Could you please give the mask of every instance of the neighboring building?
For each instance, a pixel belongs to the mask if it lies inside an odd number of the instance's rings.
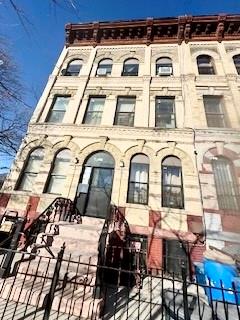
[[[142,20],[76,24],[66,25],[66,43],[31,119],[27,133],[20,148],[10,174],[4,184],[0,202],[2,209],[15,209],[33,219],[58,195],[75,200],[82,215],[93,217],[93,222],[107,217],[110,203],[118,207],[127,220],[133,238],[141,237],[147,252],[147,264],[149,268],[165,268],[170,271],[180,269],[177,257],[183,255],[182,242],[189,242],[192,261],[200,260],[207,244],[222,248],[227,245],[240,243],[240,203],[239,190],[240,168],[240,16],[229,16],[221,15]]]

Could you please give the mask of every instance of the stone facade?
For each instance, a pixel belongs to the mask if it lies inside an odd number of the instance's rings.
[[[4,184],[0,201],[1,210],[17,210],[23,215],[28,214],[31,219],[37,216],[57,196],[45,192],[49,174],[57,151],[67,148],[71,151],[72,158],[62,196],[74,200],[85,161],[92,153],[102,150],[109,152],[115,160],[115,165],[111,199],[111,203],[124,209],[125,217],[133,233],[148,236],[148,263],[150,267],[162,267],[163,239],[182,239],[194,244],[195,248],[192,252],[194,260],[199,260],[206,245],[212,244],[221,248],[230,243],[240,243],[240,212],[230,212],[219,209],[211,162],[212,157],[222,155],[233,162],[239,189],[240,173],[240,77],[237,72],[233,60],[233,56],[240,53],[240,40],[224,40],[220,42],[213,39],[204,41],[169,43],[95,45],[77,44],[64,47],[33,114],[26,135],[23,140],[9,174]],[[181,159],[184,196],[184,209],[162,207],[161,202],[162,197],[161,164],[164,158],[172,155]],[[148,204],[127,203],[128,184],[131,158],[141,152],[149,157],[149,195]],[[214,95],[223,97],[228,123],[226,128],[208,128],[203,101],[203,95]],[[43,147],[45,154],[31,192],[16,190],[30,152],[39,146]],[[155,100],[157,96],[175,96],[176,128],[164,129],[155,127]],[[134,127],[113,125],[118,96],[136,96]],[[106,99],[100,125],[88,125],[83,123],[89,97],[105,95]],[[71,95],[62,123],[52,123],[46,122],[55,95]],[[213,58],[216,75],[199,75],[196,60],[198,55],[209,55]],[[156,76],[156,60],[161,57],[171,57],[173,71],[171,76]],[[128,58],[137,58],[139,62],[139,71],[138,76],[125,77],[121,75],[124,61]],[[82,68],[79,76],[64,76],[61,71],[67,68],[68,63],[76,58],[82,60]],[[113,62],[111,75],[104,77],[96,76],[98,64],[104,58],[111,58]]]

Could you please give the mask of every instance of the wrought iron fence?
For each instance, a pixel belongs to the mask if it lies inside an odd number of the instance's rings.
[[[205,320],[209,319],[220,320],[234,320],[240,319],[240,294],[235,287],[229,288],[224,288],[222,283],[219,288],[208,285],[201,285],[188,281],[184,268],[181,280],[173,274],[165,275],[163,270],[129,270],[101,265],[97,264],[96,258],[67,254],[63,246],[56,258],[40,256],[34,254],[3,249],[0,256],[3,263],[7,253],[15,254],[8,273],[4,278],[0,279],[0,320],[21,319],[93,319],[113,320],[117,319],[146,320],[168,320],[172,319],[185,320]],[[219,297],[217,302],[212,297],[216,296],[216,290]],[[228,301],[231,296],[231,303]]]

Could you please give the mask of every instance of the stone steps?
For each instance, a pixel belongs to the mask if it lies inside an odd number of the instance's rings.
[[[94,278],[97,270],[96,263],[98,258],[86,257],[82,257],[81,263],[65,260],[62,261],[60,270],[59,275],[60,280],[62,280],[67,272],[68,278],[72,278],[86,276],[90,279]],[[19,266],[18,270],[18,274],[22,277],[26,274],[30,276],[46,277],[51,278],[53,277],[57,260],[49,258],[36,257],[34,260],[30,261],[22,262]]]
[[[91,224],[93,225],[74,224],[66,222],[61,222],[57,223],[52,223],[48,224],[46,228],[45,233],[49,235],[53,235],[58,234],[62,236],[67,237],[71,236],[71,238],[82,239],[89,239],[97,237],[99,238],[101,234],[102,230],[102,225],[97,225]]]
[[[102,301],[99,299],[94,299],[93,292],[94,287],[91,285],[80,285],[68,284],[66,287],[55,292],[52,309],[72,315],[79,316],[88,319],[92,313],[98,318]],[[30,305],[39,307],[43,306],[50,289],[51,283],[49,280],[44,282],[37,278],[24,279],[11,277],[4,281],[2,278],[0,281],[0,298],[7,299],[19,303],[25,303]]]

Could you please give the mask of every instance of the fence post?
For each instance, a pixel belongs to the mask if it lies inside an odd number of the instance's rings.
[[[188,304],[187,286],[187,277],[186,266],[183,260],[182,262],[182,272],[183,288],[183,299],[184,315],[184,319],[186,320],[190,320]]]
[[[25,221],[24,218],[19,217],[16,223],[16,227],[10,246],[10,250],[7,251],[5,255],[4,260],[0,268],[0,278],[3,278],[8,276],[11,270],[12,263],[15,255],[15,250],[17,249],[18,243],[23,226]]]
[[[63,258],[64,253],[65,249],[65,241],[58,254],[53,276],[50,289],[48,295],[47,293],[46,300],[44,306],[45,311],[44,312],[43,320],[48,320],[50,316],[51,310],[52,305],[54,297],[54,293],[55,293],[59,278],[59,275]]]

